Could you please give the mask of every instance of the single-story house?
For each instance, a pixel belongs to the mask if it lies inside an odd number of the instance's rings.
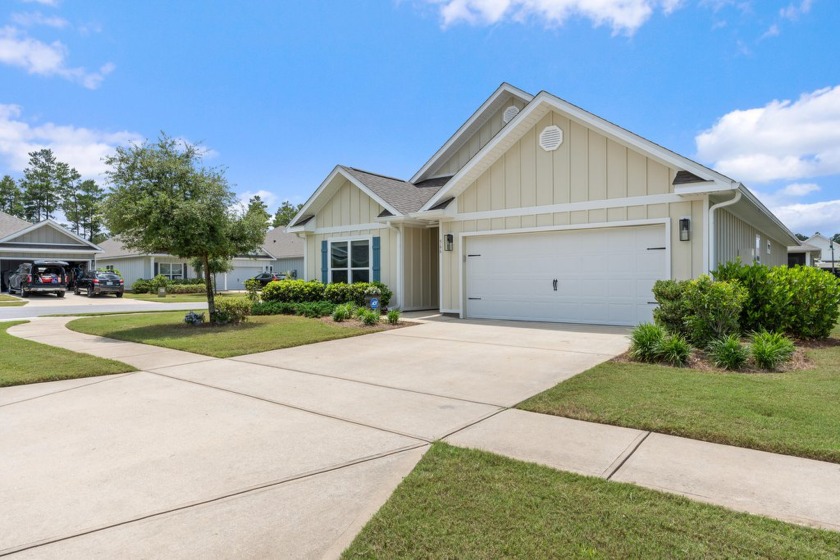
[[[817,232],[807,240],[803,241],[801,247],[789,247],[789,263],[814,266],[828,270],[840,268],[840,247],[836,244],[832,243],[831,239]],[[802,251],[807,247],[811,249]]]
[[[56,221],[49,219],[34,224],[0,211],[0,289],[4,291],[8,290],[8,277],[21,263],[38,259],[48,259],[66,261],[72,266],[80,265],[86,267],[91,266],[102,249],[98,246],[69,231]]]
[[[268,231],[264,243],[254,254],[237,256],[232,260],[233,268],[230,272],[217,275],[218,290],[242,290],[246,280],[262,272],[293,272],[301,275],[303,267],[303,240],[296,235],[288,233],[281,227]],[[120,271],[128,288],[138,279],[149,279],[160,274],[172,279],[197,278],[196,271],[189,265],[189,259],[183,259],[167,254],[152,254],[129,250],[116,237],[100,243],[103,253],[96,258],[96,266],[103,268],[111,267]]]
[[[631,325],[650,320],[655,303],[650,289],[657,279],[691,279],[735,258],[775,265],[787,265],[787,247],[799,241],[743,184],[654,143],[544,91],[535,96],[503,83],[408,181],[340,165],[334,168],[303,206],[287,230],[305,236],[305,278],[327,282],[381,280],[396,293],[392,304],[406,310],[432,309],[461,317]]]

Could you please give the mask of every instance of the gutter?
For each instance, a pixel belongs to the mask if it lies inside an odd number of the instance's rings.
[[[715,234],[715,211],[721,208],[733,205],[740,201],[742,197],[742,192],[740,188],[736,190],[735,195],[732,199],[711,206],[709,210],[709,221],[708,225],[709,229],[708,235],[709,251],[709,257],[708,270],[710,274],[714,270],[716,257]]]

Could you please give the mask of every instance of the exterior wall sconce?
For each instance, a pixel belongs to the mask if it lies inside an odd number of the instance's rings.
[[[454,235],[452,234],[445,234],[444,237],[444,250],[447,251],[452,251],[454,246]]]
[[[679,219],[679,237],[680,241],[690,241],[690,218],[685,217]]]

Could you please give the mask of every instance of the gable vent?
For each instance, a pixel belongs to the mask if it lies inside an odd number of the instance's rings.
[[[506,124],[513,120],[519,112],[519,108],[515,106],[509,106],[504,112],[502,118],[504,123]]]
[[[553,151],[559,148],[563,141],[563,131],[557,125],[551,125],[544,128],[539,137],[539,144],[544,151]]]

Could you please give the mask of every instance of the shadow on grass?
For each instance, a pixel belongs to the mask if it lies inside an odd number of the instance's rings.
[[[203,324],[199,326],[194,326],[186,324],[161,324],[138,327],[119,329],[102,333],[100,336],[136,342],[142,342],[150,340],[166,340],[181,339],[189,337],[231,332],[240,332],[258,328],[260,324],[246,322],[235,325],[223,325]]]

